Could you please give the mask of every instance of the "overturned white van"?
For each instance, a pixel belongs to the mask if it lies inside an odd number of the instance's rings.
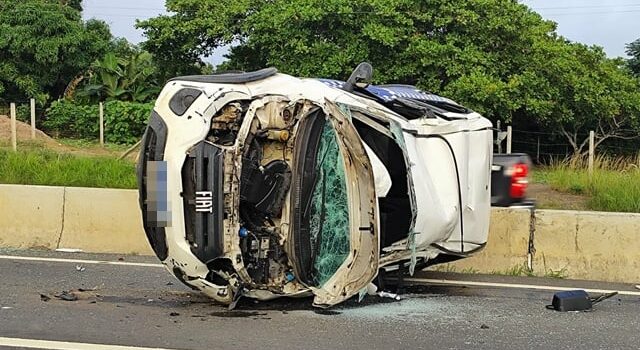
[[[257,72],[181,77],[169,81],[158,98],[144,138],[138,170],[141,207],[145,229],[153,249],[163,263],[185,284],[201,291],[221,303],[232,304],[242,296],[265,300],[283,296],[315,295],[314,306],[327,307],[342,302],[366,288],[381,268],[408,271],[469,256],[483,248],[487,240],[490,211],[490,178],[492,151],[492,124],[483,117],[447,99],[407,86],[371,86],[358,82],[371,71],[361,66],[346,83],[333,80],[295,78],[268,68]]]

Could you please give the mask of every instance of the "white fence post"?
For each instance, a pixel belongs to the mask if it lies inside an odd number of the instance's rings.
[[[507,154],[511,154],[512,152],[512,126],[507,126]]]
[[[100,145],[103,146],[104,146],[104,111],[103,104],[104,103],[100,102],[99,107],[99,113],[100,133]]]
[[[595,135],[594,131],[590,131],[589,136],[589,151],[588,170],[590,178],[593,174],[594,169],[594,156],[595,150],[594,152],[595,142]]]
[[[30,103],[31,121],[31,138],[34,139],[36,138],[36,112],[35,99],[31,98],[33,99],[30,99]]]
[[[16,120],[16,107],[15,103],[11,103],[10,106],[10,114],[11,120],[10,124],[11,130],[11,139],[12,147],[14,151],[17,151],[17,141]]]

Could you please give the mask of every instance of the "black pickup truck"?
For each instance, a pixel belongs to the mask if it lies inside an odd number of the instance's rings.
[[[491,182],[491,202],[492,206],[501,207],[530,207],[534,206],[534,201],[527,199],[528,178],[532,163],[530,158],[527,154],[521,153],[516,154],[494,154],[492,167]]]

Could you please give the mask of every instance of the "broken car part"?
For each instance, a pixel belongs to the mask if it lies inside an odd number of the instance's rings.
[[[566,291],[555,293],[551,305],[547,305],[547,308],[552,310],[564,312],[585,311],[590,311],[593,307],[596,304],[612,297],[618,294],[617,292],[603,294],[597,297],[590,297],[586,291],[582,290],[577,290],[573,291]]]

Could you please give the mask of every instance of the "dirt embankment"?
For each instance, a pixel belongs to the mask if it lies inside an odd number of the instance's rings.
[[[49,136],[41,130],[36,129],[36,140],[31,139],[31,125],[20,121],[16,121],[16,131],[19,149],[23,147],[31,149],[38,148],[42,148],[61,153],[68,153],[86,156],[105,156],[116,157],[121,155],[122,151],[108,148],[103,148],[98,146],[76,147],[60,143],[55,139]],[[7,116],[0,115],[0,147],[5,147],[10,146],[11,140],[11,119]],[[126,157],[129,159],[135,159],[135,151],[132,156]]]
[[[36,137],[35,141],[31,139],[31,127],[30,125],[20,121],[16,121],[16,130],[18,142],[30,142],[39,143],[48,148],[59,151],[66,151],[65,146],[57,142],[40,130],[36,129]],[[9,144],[11,141],[11,121],[9,117],[0,115],[0,142],[4,144]]]

